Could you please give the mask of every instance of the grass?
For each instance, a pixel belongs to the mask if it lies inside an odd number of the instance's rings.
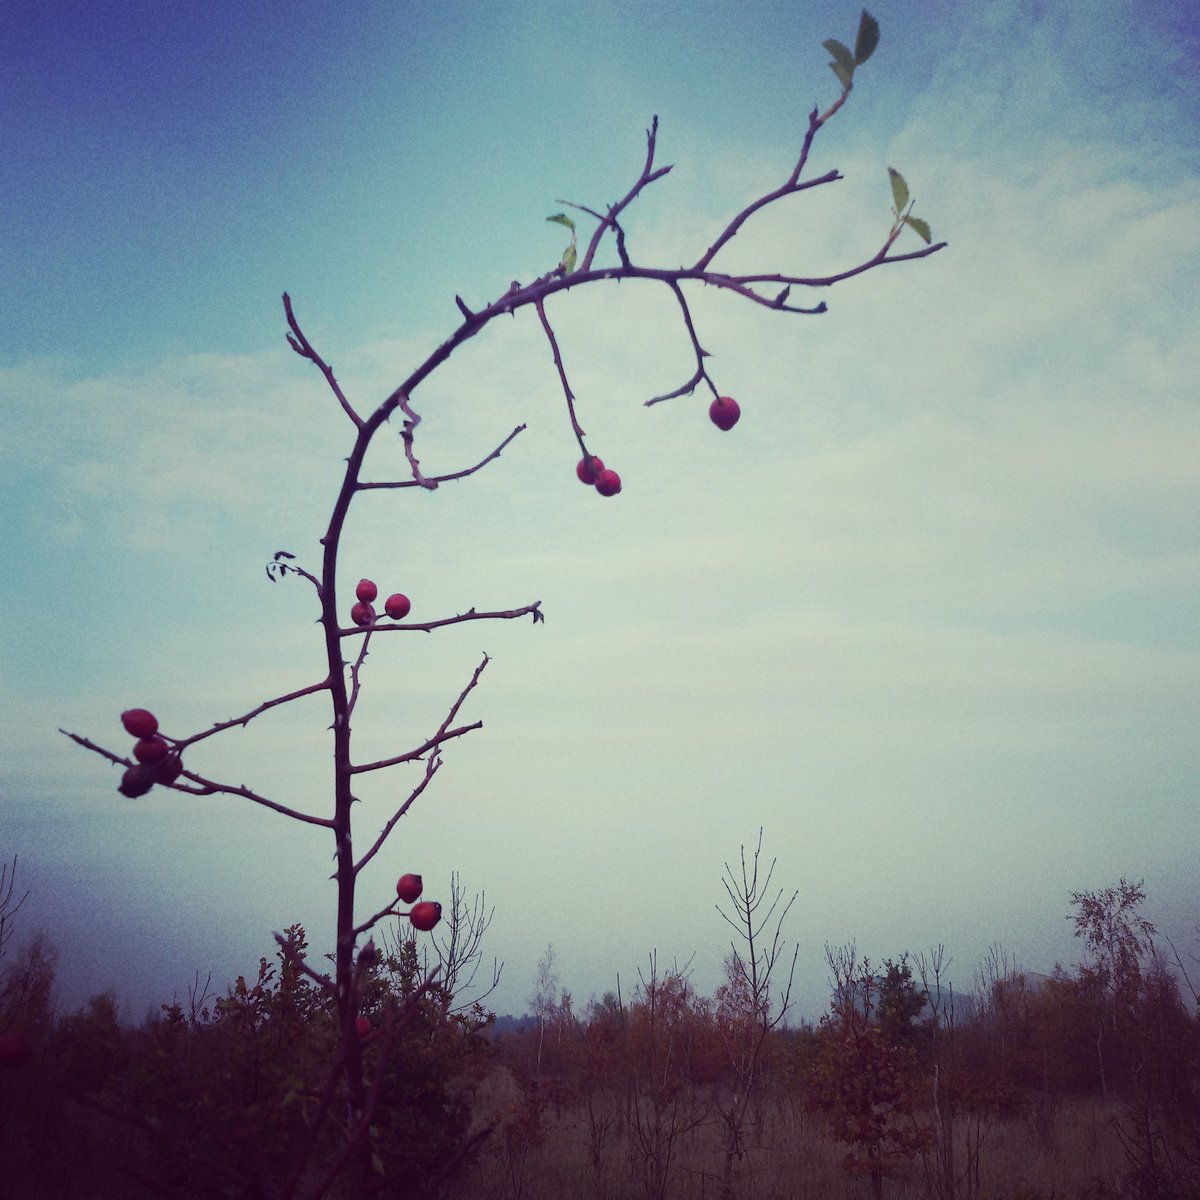
[[[591,1145],[592,1125],[582,1105],[548,1107],[536,1124],[522,1118],[521,1091],[502,1068],[483,1082],[474,1097],[481,1121],[501,1123],[474,1165],[450,1187],[449,1200],[715,1200],[722,1195],[723,1146],[721,1125],[712,1117],[678,1137],[664,1190],[657,1194],[641,1180],[646,1158],[628,1126],[618,1119],[594,1162]],[[1112,1123],[1118,1109],[1093,1100],[1062,1101],[1025,1118],[989,1121],[969,1133],[980,1140],[977,1180],[961,1178],[956,1200],[1095,1200],[1122,1196],[1121,1180],[1128,1167]],[[870,1179],[849,1175],[840,1164],[846,1148],[829,1138],[819,1119],[785,1096],[767,1103],[761,1130],[753,1131],[735,1176],[734,1193],[741,1200],[870,1200]],[[891,1200],[919,1200],[936,1196],[919,1156],[903,1177],[885,1182],[883,1195]],[[966,1166],[968,1129],[960,1127],[955,1151],[960,1171]]]

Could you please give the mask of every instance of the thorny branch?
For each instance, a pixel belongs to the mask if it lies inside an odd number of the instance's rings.
[[[293,313],[290,297],[285,291],[283,295],[283,302],[290,331],[286,336],[289,343],[296,353],[314,363],[321,371],[343,409],[357,427],[361,429],[364,423],[348,401],[335,377],[332,369],[313,348],[302,331]]]
[[[567,378],[556,338],[546,316],[543,299],[538,298],[536,302],[536,310],[552,351],[553,360],[558,372],[566,401],[573,431],[582,451],[586,456],[587,452],[584,442],[585,432],[579,424],[574,405],[575,397]]]
[[[442,765],[442,761],[436,750],[426,762],[424,774],[420,782],[416,785],[390,818],[373,844],[358,861],[355,866],[356,873],[361,871],[379,850],[387,839],[396,823],[402,818],[428,786]],[[372,925],[378,917],[372,919]]]
[[[429,631],[450,625],[476,620],[505,619],[518,619],[524,616],[532,616],[534,623],[542,622],[546,619],[541,611],[541,601],[537,601],[517,609],[500,611],[479,612],[472,608],[465,613],[448,618],[438,619],[426,622],[411,622],[388,624],[375,624],[369,627],[347,627],[339,630],[341,636],[349,637],[374,633],[384,633],[394,631]]]
[[[671,281],[670,286],[678,302],[689,337],[696,357],[697,367],[696,371],[689,381],[673,391],[647,400],[645,404],[649,406],[687,394],[693,393],[696,386],[702,381],[707,382],[715,397],[719,392],[704,368],[703,359],[709,356],[699,343],[689,309],[682,291],[677,282]]]
[[[296,810],[265,797],[242,785],[223,784],[206,778],[192,771],[184,770],[180,777],[189,780],[198,786],[188,787],[176,782],[162,785],[193,796],[227,794],[244,798],[299,821],[324,827],[332,827],[331,820]],[[131,761],[113,753],[82,736],[60,728],[59,732],[82,747],[95,753],[117,765],[128,767],[134,765]]]
[[[417,479],[392,481],[362,482],[358,483],[358,490],[409,488],[430,485],[435,487],[440,484],[465,478],[477,472],[489,462],[499,458],[502,452],[516,437],[528,427],[524,423],[516,427],[494,450],[478,463],[471,467],[454,472],[430,477],[426,477],[426,485],[421,484]]]
[[[582,272],[590,269],[605,230],[610,227],[616,229],[623,248],[623,237],[616,219],[620,212],[634,200],[646,186],[669,173],[672,169],[671,165],[654,170],[653,166],[659,118],[654,114],[650,129],[646,130],[647,146],[646,158],[641,174],[624,198],[609,208],[607,216],[599,218],[600,223],[593,235],[580,265]],[[620,257],[624,266],[630,266],[627,256],[623,252]]]
[[[216,734],[239,725],[245,727],[249,722],[270,709],[318,692],[328,690],[330,681],[326,679],[319,682],[266,701],[239,717],[215,724],[205,731],[174,742],[175,752],[180,752],[186,748]],[[303,574],[295,568],[288,568]]]

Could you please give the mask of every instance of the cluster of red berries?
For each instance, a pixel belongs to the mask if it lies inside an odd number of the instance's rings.
[[[396,885],[397,895],[400,901],[414,905],[408,915],[411,923],[415,929],[426,932],[432,930],[441,918],[442,905],[435,901],[423,901],[415,904],[423,891],[423,880],[419,874],[406,873],[399,878]]]
[[[607,468],[599,457],[592,455],[586,455],[577,465],[576,473],[579,480],[588,486],[593,486],[601,496],[613,496],[621,491],[621,480],[617,472]]]
[[[604,463],[598,456],[585,454],[576,467],[577,478],[586,485],[593,486],[603,496],[611,496],[621,492],[621,478],[615,471],[606,468]],[[709,407],[709,419],[721,430],[730,431],[740,418],[740,405],[730,397],[717,397]]]
[[[156,783],[173,784],[183,771],[181,758],[158,732],[158,720],[152,713],[144,709],[131,709],[121,713],[121,721],[127,732],[137,739],[133,749],[133,757],[138,761],[125,771],[118,789],[123,795],[133,798],[146,794]]]
[[[365,578],[359,581],[356,590],[357,603],[353,605],[350,612],[351,620],[357,625],[365,627],[373,624],[377,617],[373,604],[378,595],[378,588],[374,582]],[[387,616],[395,620],[401,620],[410,613],[411,605],[409,598],[403,594],[397,593],[388,597],[384,604],[384,610]]]

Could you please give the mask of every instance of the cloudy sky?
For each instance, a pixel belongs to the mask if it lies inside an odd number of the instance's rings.
[[[444,897],[452,870],[497,910],[486,949],[507,963],[497,1009],[523,1010],[540,953],[552,943],[561,980],[581,1000],[632,980],[649,952],[692,963],[698,988],[714,987],[728,942],[718,913],[723,865],[762,828],[779,885],[800,894],[789,920],[804,1016],[819,1016],[827,977],[821,945],[852,940],[873,959],[944,943],[962,986],[994,942],[1038,972],[1078,957],[1067,920],[1070,891],[1145,878],[1149,916],[1182,945],[1199,919],[1200,375],[1200,27],[1187,0],[1050,5],[1020,0],[922,6],[878,0],[881,46],[816,144],[808,173],[846,176],[755,216],[718,266],[816,275],[855,265],[875,253],[890,227],[887,166],[901,170],[944,252],[839,284],[824,316],[779,315],[724,294],[688,293],[714,380],[744,408],[735,431],[714,430],[701,393],[647,409],[642,401],[683,384],[695,365],[670,292],[651,283],[581,287],[548,303],[591,446],[623,475],[622,495],[603,500],[573,478],[577,456],[548,347],[532,310],[489,326],[416,393],[422,463],[440,472],[475,463],[520,422],[529,428],[478,477],[433,492],[362,495],[347,527],[340,577],[411,595],[414,621],[543,601],[545,625],[499,621],[375,639],[356,721],[362,760],[405,750],[434,730],[486,651],[492,660],[464,715],[485,727],[447,749],[445,767],[362,882],[364,912],[383,907],[398,873],[416,869]],[[117,796],[117,770],[63,739],[60,725],[125,752],[119,712],[144,705],[179,737],[322,677],[314,595],[302,582],[269,583],[262,566],[282,548],[313,569],[352,429],[318,374],[285,345],[282,291],[360,409],[369,411],[458,324],[455,293],[475,308],[557,263],[566,231],[544,220],[568,199],[597,209],[623,195],[641,167],[651,115],[670,174],[641,196],[625,223],[635,262],[668,267],[694,261],[734,212],[788,177],[811,109],[838,94],[821,40],[853,40],[859,8],[837,3],[325,4],[204,6],[15,0],[0,17],[0,494],[3,498],[0,857],[19,856],[23,932],[44,928],[59,946],[63,1004],[113,986],[133,1019],[211,971],[221,984],[272,952],[271,932],[300,920],[326,949],[334,904],[328,836],[233,799]],[[319,812],[329,797],[328,711],[312,698],[196,747],[195,769]],[[397,774],[364,785],[357,829],[370,839],[414,778]],[[373,449],[372,478],[404,471],[394,428]]]

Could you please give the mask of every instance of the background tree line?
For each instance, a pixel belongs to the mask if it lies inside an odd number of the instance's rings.
[[[488,916],[458,886],[434,984],[412,936],[387,937],[359,966],[367,1002],[360,1030],[364,1055],[378,1067],[373,1119],[378,1170],[412,1196],[735,1196],[812,1194],[820,1162],[834,1163],[845,1195],[957,1197],[1063,1195],[1189,1197],[1200,1195],[1200,1030],[1192,955],[1158,947],[1139,883],[1071,895],[1071,915],[1085,952],[1080,965],[1027,975],[1004,948],[994,946],[965,993],[949,984],[950,959],[943,946],[873,962],[852,944],[826,946],[830,1007],[816,1024],[787,1021],[794,958],[780,936],[790,902],[760,870],[757,851],[727,875],[730,923],[739,933],[725,961],[725,979],[710,997],[696,993],[686,964],[665,964],[652,952],[636,980],[580,1007],[559,984],[552,949],[541,962],[528,1018],[499,1036],[474,978]],[[122,1023],[112,994],[99,995],[77,1012],[54,1012],[55,952],[43,935],[11,947],[16,898],[10,872],[0,960],[0,1197],[269,1197],[282,1185],[336,1197],[344,1134],[335,1111],[315,1146],[305,1136],[316,1108],[335,1106],[326,1066],[339,1029],[327,1000],[297,966],[304,930],[290,929],[287,946],[217,997],[197,980],[185,1003],[171,1002],[139,1024]],[[1032,1178],[998,1192],[993,1170],[1003,1130],[1016,1126],[1048,1155],[1067,1154],[1072,1115],[1082,1104],[1092,1116],[1092,1139],[1120,1169],[1091,1177],[1086,1192]],[[574,1183],[564,1192],[559,1161]]]

